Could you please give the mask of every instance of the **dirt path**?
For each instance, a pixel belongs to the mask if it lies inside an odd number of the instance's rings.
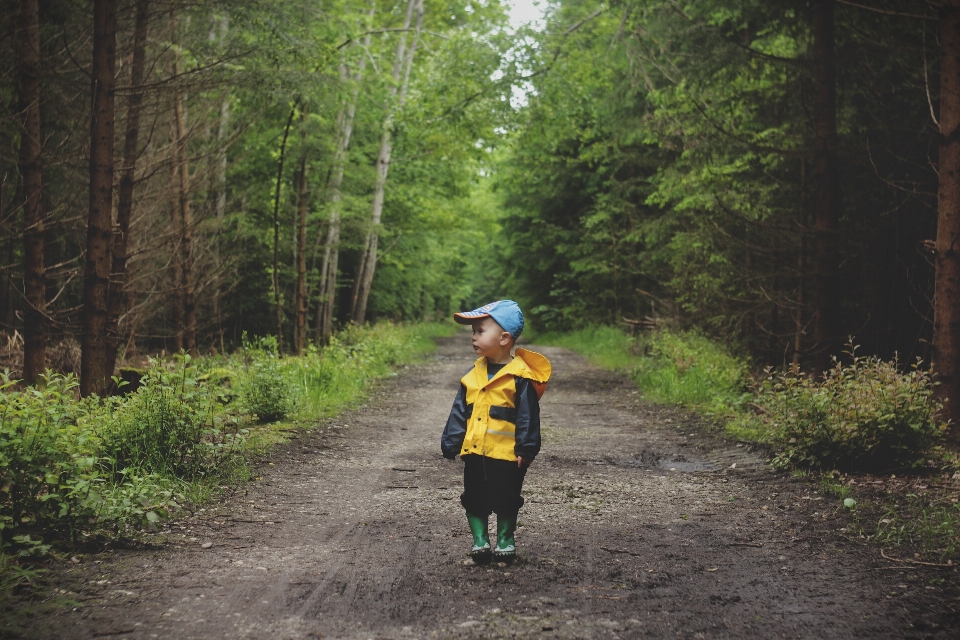
[[[846,539],[836,499],[820,499],[811,485],[771,471],[746,450],[716,440],[683,414],[641,403],[632,384],[560,349],[543,348],[554,364],[555,376],[543,401],[545,447],[528,476],[518,541],[522,562],[512,567],[478,567],[464,564],[470,538],[459,502],[461,465],[442,460],[437,442],[459,379],[473,359],[466,334],[443,342],[432,365],[408,368],[381,387],[368,404],[276,450],[261,478],[234,497],[170,528],[169,544],[145,551],[118,551],[87,558],[61,574],[67,589],[82,607],[36,618],[26,636],[48,638],[390,638],[535,636],[569,638],[659,637],[845,638],[958,637],[956,573],[882,561],[875,549]]]

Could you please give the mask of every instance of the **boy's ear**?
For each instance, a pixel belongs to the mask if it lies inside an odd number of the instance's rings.
[[[512,338],[511,334],[505,331],[501,333],[500,342],[500,346],[506,346],[511,343]]]

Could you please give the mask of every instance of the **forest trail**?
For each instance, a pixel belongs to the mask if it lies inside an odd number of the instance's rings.
[[[713,438],[688,415],[641,402],[630,380],[598,369],[567,351],[543,347],[556,372],[543,401],[544,448],[527,477],[518,543],[522,561],[513,567],[465,565],[469,536],[460,504],[461,464],[442,460],[437,443],[460,377],[474,359],[466,333],[443,341],[432,362],[404,369],[377,389],[367,404],[275,449],[257,480],[197,516],[175,524],[164,545],[88,556],[58,577],[81,607],[35,618],[25,637],[54,638],[439,638],[532,636],[570,638],[660,637],[843,638],[957,637],[956,607],[956,573],[883,561],[876,548],[845,539],[836,499],[819,498],[811,484],[771,471],[745,449]],[[947,583],[930,586],[935,577],[947,577]]]

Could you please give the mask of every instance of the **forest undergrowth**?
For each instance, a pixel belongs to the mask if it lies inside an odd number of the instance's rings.
[[[434,338],[451,333],[454,325],[438,323],[405,325],[382,323],[369,327],[344,329],[323,350],[311,346],[302,357],[280,357],[274,337],[244,340],[243,348],[230,355],[193,358],[185,354],[151,362],[134,386],[119,381],[121,394],[105,398],[78,398],[76,377],[48,372],[37,385],[23,388],[4,373],[0,389],[0,595],[35,579],[45,556],[67,556],[82,546],[131,537],[163,520],[193,511],[220,491],[250,479],[250,463],[295,429],[313,424],[361,401],[373,381],[388,375],[394,367],[411,362],[434,350]]]
[[[597,326],[564,333],[544,333],[535,337],[538,343],[568,348],[584,355],[599,366],[624,372],[633,378],[646,398],[657,403],[683,406],[699,413],[722,430],[724,437],[763,446],[770,452],[770,464],[819,484],[820,493],[835,500],[834,509],[848,520],[847,535],[859,541],[896,549],[897,557],[906,553],[905,562],[952,564],[960,560],[960,456],[945,443],[946,426],[937,417],[940,406],[933,396],[936,381],[931,371],[919,365],[858,356],[854,345],[819,379],[789,369],[752,371],[750,363],[701,333],[663,329],[633,337],[614,327]]]

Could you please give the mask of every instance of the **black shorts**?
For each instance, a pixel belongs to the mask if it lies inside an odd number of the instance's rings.
[[[462,459],[464,463],[464,491],[461,496],[461,503],[468,514],[484,518],[494,513],[502,517],[515,518],[524,501],[521,491],[527,467],[518,467],[517,462],[495,459],[478,455],[463,455]]]

